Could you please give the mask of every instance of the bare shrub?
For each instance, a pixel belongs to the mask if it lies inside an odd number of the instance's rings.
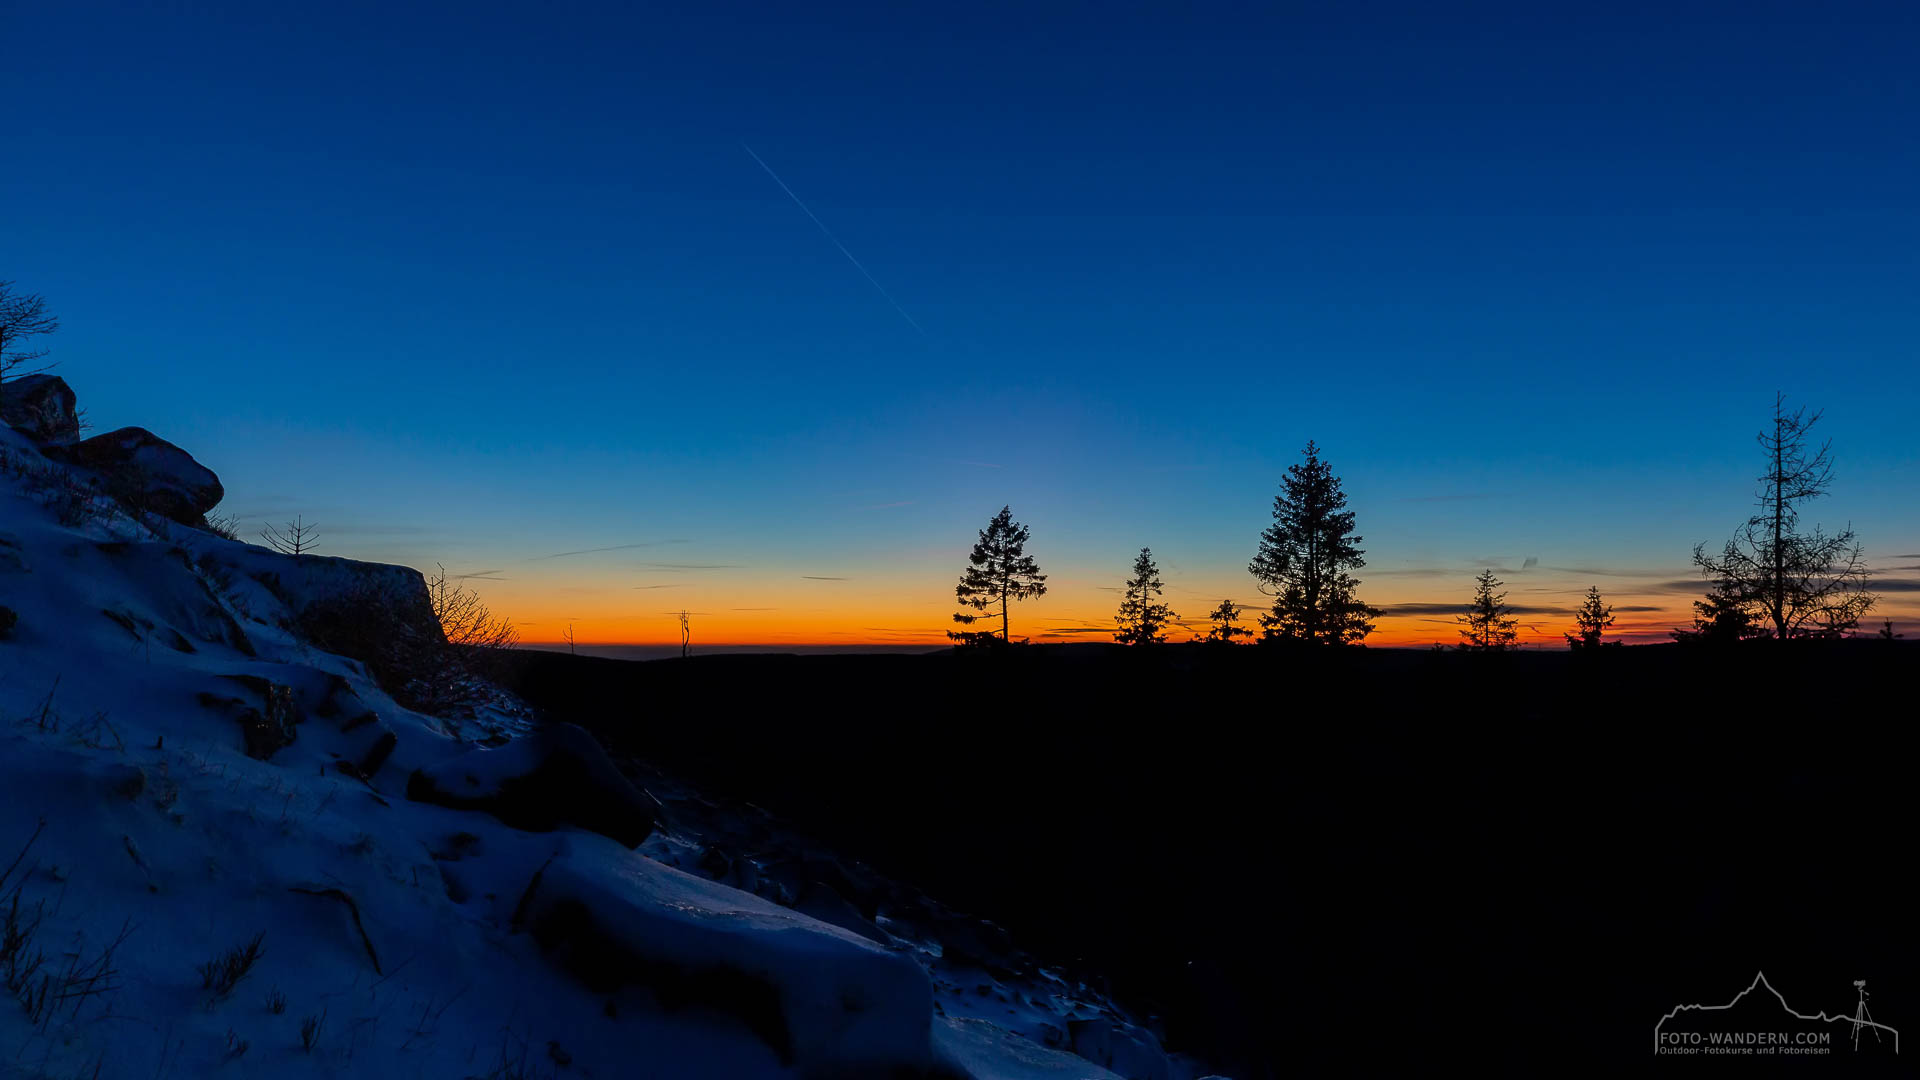
[[[265,932],[260,932],[244,945],[236,946],[198,966],[203,988],[212,990],[216,997],[226,997],[264,954],[262,946]]]
[[[39,294],[15,293],[12,281],[0,281],[0,381],[45,369],[28,367],[46,356],[45,349],[29,349],[23,344],[32,338],[56,332],[59,328],[59,319],[48,310],[44,298]]]
[[[0,914],[0,965],[0,978],[4,978],[7,991],[32,1012],[31,989],[45,959],[44,953],[33,945],[44,913],[39,901],[23,912],[21,890],[16,884],[5,898],[4,914]]]
[[[449,579],[443,566],[437,566],[437,574],[425,579],[435,619],[439,621],[448,643],[456,647],[474,649],[510,648],[517,643],[517,633],[509,620],[494,616],[476,593],[457,579]]]
[[[308,1015],[303,1019],[301,1031],[301,1043],[303,1052],[310,1054],[317,1045],[320,1032],[324,1022],[326,1014],[324,1009],[321,1015]]]
[[[320,596],[300,611],[295,628],[300,635],[320,649],[361,661],[385,690],[405,707],[421,709],[425,698],[420,685],[433,673],[445,648],[439,628],[431,620],[431,612],[372,581],[367,581]]]
[[[95,482],[83,479],[67,468],[57,464],[36,462],[23,455],[0,449],[0,470],[18,479],[25,490],[52,511],[61,524],[73,527],[105,519],[111,512],[96,499],[103,493]]]

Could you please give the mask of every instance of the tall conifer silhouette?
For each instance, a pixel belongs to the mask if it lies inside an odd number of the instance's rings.
[[[1357,581],[1347,571],[1365,566],[1360,536],[1353,534],[1355,514],[1348,510],[1339,480],[1319,457],[1316,444],[1308,442],[1304,462],[1290,467],[1274,504],[1272,525],[1262,534],[1258,551],[1248,568],[1265,592],[1276,597],[1271,610],[1260,617],[1267,639],[1332,644],[1358,643],[1375,628],[1370,620],[1380,614],[1354,597]]]
[[[1679,642],[1691,644],[1722,645],[1765,636],[1767,631],[1756,619],[1749,603],[1743,599],[1739,585],[1733,581],[1722,578],[1704,598],[1693,602],[1695,614],[1692,628],[1688,630],[1674,630],[1671,635]]]
[[[1235,637],[1250,637],[1253,631],[1237,625],[1243,613],[1241,608],[1230,599],[1225,599],[1207,616],[1213,625],[1204,640],[1208,642],[1232,644]]]
[[[1122,601],[1117,613],[1115,640],[1123,644],[1141,645],[1163,643],[1165,627],[1176,618],[1168,606],[1157,599],[1163,592],[1164,588],[1149,548],[1142,548],[1133,567],[1133,578],[1126,583]]]
[[[1491,568],[1478,575],[1475,597],[1466,613],[1457,618],[1462,625],[1460,648],[1467,651],[1494,652],[1517,648],[1517,618],[1512,616],[1505,602],[1506,593],[1494,591],[1505,583],[1496,579]]]
[[[1040,573],[1035,560],[1023,551],[1030,532],[1027,527],[1011,520],[1010,507],[1004,507],[981,532],[955,591],[960,603],[985,614],[997,606],[1003,625],[997,636],[1002,643],[1010,641],[1010,606],[1012,602],[1045,595],[1046,575]],[[989,631],[949,631],[949,638],[960,643],[980,644],[995,640],[996,633]],[[954,623],[970,627],[984,616],[962,612],[953,615]]]
[[[1582,606],[1577,610],[1575,632],[1564,635],[1570,647],[1576,650],[1598,648],[1603,644],[1602,635],[1615,621],[1612,607],[1605,604],[1596,586],[1590,586]],[[1618,646],[1619,640],[1603,643]]]

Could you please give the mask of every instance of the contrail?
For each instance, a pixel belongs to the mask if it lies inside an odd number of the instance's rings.
[[[902,317],[922,335],[926,337],[926,332],[894,299],[864,266],[792,190],[750,146],[742,142],[742,147],[803,211],[823,233],[862,274]]]

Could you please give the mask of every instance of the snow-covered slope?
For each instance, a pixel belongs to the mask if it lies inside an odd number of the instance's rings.
[[[149,516],[133,517],[73,484],[22,435],[0,428],[0,603],[15,616],[0,640],[0,899],[9,930],[0,947],[0,1072],[34,1076],[126,1076],[731,1077],[894,1075],[1101,1079],[1118,1075],[1034,1037],[1042,1019],[1074,1015],[1032,988],[979,974],[969,986],[923,937],[847,927],[859,919],[815,897],[816,916],[672,867],[701,848],[686,832],[653,835],[638,851],[581,828],[523,832],[488,814],[407,799],[408,779],[524,733],[519,711],[504,699],[455,721],[409,711],[384,692],[366,663],[319,649],[301,628],[312,605],[384,595],[402,612],[416,609],[417,572],[334,559],[284,556]],[[259,954],[229,988],[217,969],[257,940]],[[1164,1056],[1141,1073],[1167,1075]]]

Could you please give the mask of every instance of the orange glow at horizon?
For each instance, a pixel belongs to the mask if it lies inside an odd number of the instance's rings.
[[[566,582],[473,582],[490,607],[514,621],[523,645],[564,646],[569,626],[577,646],[677,648],[680,642],[678,611],[689,612],[692,647],[779,647],[947,646],[955,604],[924,580],[891,575],[869,579],[815,578],[788,581],[748,580],[688,582],[641,592]],[[1063,582],[1042,598],[1013,606],[1012,635],[1039,643],[1110,640],[1116,596],[1111,587],[1093,579],[1062,575]],[[1439,596],[1434,588],[1390,600],[1371,589],[1362,595],[1376,606],[1419,605],[1419,614],[1383,614],[1365,644],[1376,647],[1426,647],[1457,644],[1461,636],[1450,609],[1464,610],[1472,578],[1462,574],[1464,585]],[[1607,637],[1633,643],[1670,642],[1672,629],[1690,626],[1692,596],[1643,593],[1624,585],[1607,602],[1634,610],[1618,612]],[[1207,631],[1206,613],[1219,601],[1213,596],[1232,595],[1245,611],[1240,625],[1258,631],[1257,618],[1269,601],[1242,589],[1209,589],[1183,585],[1165,598],[1183,618],[1168,631],[1168,641],[1186,641]],[[1519,615],[1519,642],[1528,647],[1564,647],[1563,634],[1573,629],[1573,611],[1586,587],[1582,583],[1529,599],[1529,613]],[[1889,609],[1897,623],[1914,615]],[[1862,630],[1877,627],[1879,612]]]

